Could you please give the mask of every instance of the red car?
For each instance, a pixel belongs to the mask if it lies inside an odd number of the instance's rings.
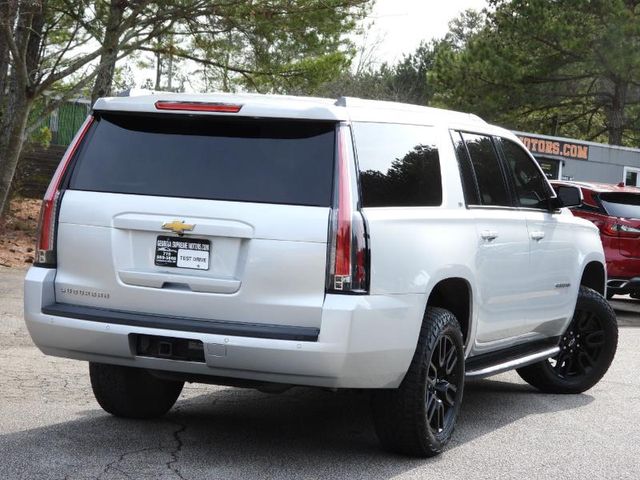
[[[586,182],[552,181],[552,185],[570,185],[580,187],[584,200],[581,206],[572,208],[573,214],[586,219],[597,225],[600,231],[606,259],[608,280],[607,285],[607,298],[611,298],[615,294],[630,294],[631,297],[640,299],[640,188],[620,185]]]

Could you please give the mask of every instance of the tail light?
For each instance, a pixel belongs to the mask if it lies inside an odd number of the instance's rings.
[[[625,220],[619,218],[615,218],[617,219],[607,221],[599,225],[598,225],[602,233],[609,236],[614,236],[622,238],[635,238],[640,237],[640,228],[625,223]]]
[[[331,212],[329,230],[329,249],[326,287],[328,292],[335,293],[346,293],[367,294],[369,287],[369,254],[366,229],[364,218],[359,210],[358,192],[353,151],[349,127],[341,126],[338,131],[337,152],[337,163],[334,200],[334,206]]]
[[[55,240],[57,224],[57,212],[61,193],[62,181],[71,161],[74,156],[81,141],[84,136],[93,122],[93,117],[89,116],[85,121],[68,148],[58,166],[46,191],[42,204],[40,212],[37,239],[36,252],[34,265],[41,267],[55,268],[56,264],[56,257]]]

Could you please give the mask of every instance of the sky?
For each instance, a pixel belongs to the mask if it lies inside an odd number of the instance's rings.
[[[373,24],[372,28],[368,30],[366,44],[370,45],[377,41],[380,42],[375,51],[376,60],[392,63],[402,58],[403,54],[412,53],[422,40],[428,40],[442,37],[448,32],[448,23],[460,13],[470,8],[480,10],[488,5],[486,0],[377,0],[369,19]]]

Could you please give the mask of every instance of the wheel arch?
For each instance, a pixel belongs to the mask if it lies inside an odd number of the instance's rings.
[[[470,281],[462,277],[448,277],[440,280],[434,285],[429,294],[426,307],[436,307],[443,308],[450,311],[457,319],[461,327],[464,345],[468,345],[472,333],[473,299],[473,292]]]
[[[586,264],[581,277],[580,285],[588,287],[596,291],[604,296],[606,293],[606,270],[604,264],[599,261],[593,260]]]

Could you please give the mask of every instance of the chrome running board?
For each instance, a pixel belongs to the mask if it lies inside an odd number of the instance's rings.
[[[479,366],[466,371],[465,378],[483,378],[528,365],[539,362],[548,358],[555,356],[560,350],[559,346],[554,346],[549,348],[528,354],[518,358],[510,358],[504,362],[487,366]]]

